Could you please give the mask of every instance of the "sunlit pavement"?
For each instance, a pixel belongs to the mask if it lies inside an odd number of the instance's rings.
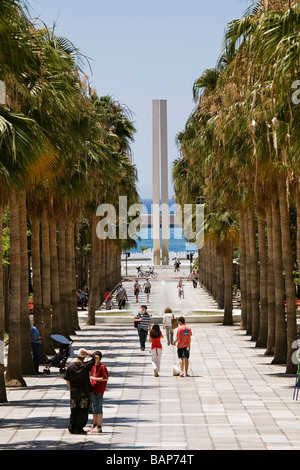
[[[64,380],[58,370],[52,368],[50,376],[45,375],[25,377],[27,388],[7,389],[8,403],[0,405],[0,449],[97,450],[197,450],[300,449],[300,403],[293,400],[294,376],[285,376],[285,366],[270,365],[272,358],[264,356],[264,350],[256,348],[254,344],[237,325],[226,327],[220,324],[191,324],[193,333],[190,363],[190,377],[172,377],[171,368],[176,362],[176,348],[163,342],[163,353],[160,377],[154,377],[149,351],[141,352],[136,330],[129,324],[103,324],[88,327],[82,324],[81,329],[73,339],[75,352],[80,346],[92,351],[99,348],[103,353],[103,361],[107,366],[110,377],[104,400],[103,434],[98,435],[70,435],[67,429],[69,414],[69,394]]]

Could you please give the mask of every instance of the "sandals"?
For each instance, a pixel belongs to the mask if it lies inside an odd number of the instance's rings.
[[[92,427],[91,430],[88,431],[88,434],[98,434],[102,433],[102,427],[100,426],[101,427],[95,426],[97,427]]]

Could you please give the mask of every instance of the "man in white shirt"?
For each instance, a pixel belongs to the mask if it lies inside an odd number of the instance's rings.
[[[172,344],[173,346],[173,339],[174,341],[173,335],[172,318],[173,320],[174,316],[171,308],[166,308],[165,311],[163,318],[163,329],[166,329],[167,343],[168,345]]]

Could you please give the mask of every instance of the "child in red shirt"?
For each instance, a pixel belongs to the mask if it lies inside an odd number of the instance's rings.
[[[91,398],[93,411],[93,426],[89,432],[94,434],[102,432],[103,408],[103,396],[106,389],[108,378],[108,373],[107,369],[105,365],[101,363],[102,354],[99,350],[94,353],[95,360],[95,364],[91,370],[91,378],[90,376],[91,384],[93,389],[91,394]]]

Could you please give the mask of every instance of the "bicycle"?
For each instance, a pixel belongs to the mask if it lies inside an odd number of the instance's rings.
[[[149,270],[144,271],[139,267],[136,268],[138,272],[138,277],[150,277],[154,279],[157,278],[158,274],[159,273],[154,272],[153,268],[149,268]]]

